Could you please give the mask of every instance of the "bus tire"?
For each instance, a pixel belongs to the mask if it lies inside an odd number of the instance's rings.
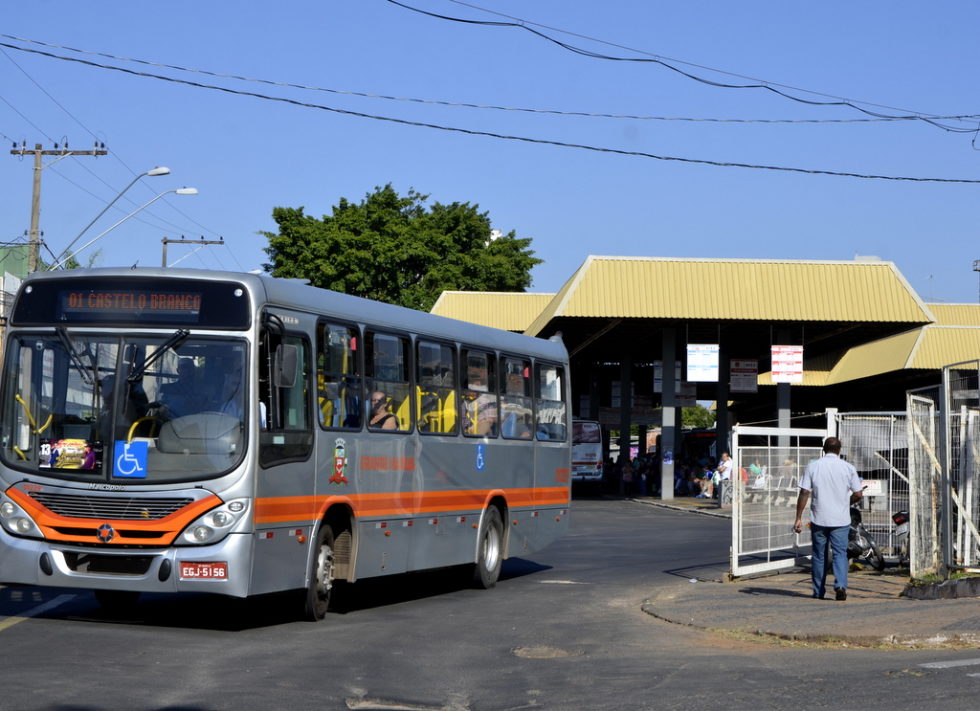
[[[473,570],[473,582],[478,588],[489,589],[495,586],[501,570],[503,554],[503,524],[500,511],[497,507],[492,506],[486,511],[479,535],[477,560]]]
[[[324,523],[318,531],[313,552],[308,584],[305,592],[304,601],[303,618],[310,621],[318,621],[324,618],[330,606],[332,590],[335,584],[334,577],[334,534],[332,528],[329,524]]]

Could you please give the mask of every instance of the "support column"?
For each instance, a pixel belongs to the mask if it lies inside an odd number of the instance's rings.
[[[629,461],[630,447],[630,434],[632,402],[631,403],[632,355],[628,351],[623,354],[620,366],[620,407],[619,420],[620,424],[619,451],[619,459],[616,465],[622,465],[625,461]],[[620,488],[622,494],[622,480],[620,476]]]
[[[661,499],[668,500],[674,498],[674,462],[676,446],[678,442],[677,421],[677,409],[675,405],[676,341],[676,329],[672,327],[665,327],[662,332],[662,423],[660,455],[661,459]]]
[[[716,448],[719,459],[722,452],[730,451],[729,434],[731,427],[729,415],[728,402],[730,391],[730,361],[726,349],[719,344],[719,377],[716,390]]]
[[[777,415],[777,426],[782,429],[789,429],[791,425],[791,383],[776,383]],[[777,332],[777,345],[786,345],[790,343],[791,335],[788,330],[783,329]],[[790,447],[790,438],[786,436],[780,436],[776,444],[780,447]]]

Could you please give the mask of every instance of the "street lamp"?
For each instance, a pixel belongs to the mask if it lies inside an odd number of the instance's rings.
[[[130,188],[143,177],[152,177],[171,174],[170,168],[162,166],[157,166],[150,170],[138,175],[103,208],[78,234],[64,249],[55,259],[59,259],[64,255],[68,253],[72,247],[93,224]]]
[[[173,189],[162,192],[150,200],[138,207],[105,230],[87,242],[76,251],[63,258],[51,268],[53,270],[63,266],[68,260],[75,256],[127,220],[161,198],[172,193],[180,195],[193,195],[198,194],[198,189],[191,187],[184,187],[186,188]]]

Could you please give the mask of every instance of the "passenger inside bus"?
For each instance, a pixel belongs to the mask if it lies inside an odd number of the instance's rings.
[[[371,394],[371,408],[368,425],[369,429],[394,430],[398,429],[398,422],[396,416],[388,411],[388,398],[385,392],[380,391],[376,391]]]

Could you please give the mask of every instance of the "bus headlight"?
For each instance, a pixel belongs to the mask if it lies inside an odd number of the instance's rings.
[[[235,499],[226,502],[198,518],[185,529],[181,537],[184,543],[194,545],[212,544],[223,539],[246,513],[248,509],[248,499]]]
[[[43,534],[30,516],[16,503],[4,496],[0,500],[0,525],[10,533],[16,535],[43,538]]]

